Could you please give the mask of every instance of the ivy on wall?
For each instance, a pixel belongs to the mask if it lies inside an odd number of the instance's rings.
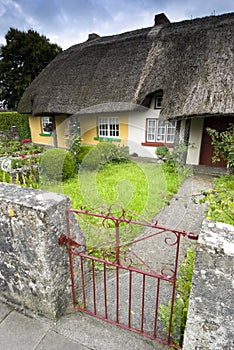
[[[18,128],[20,139],[23,140],[21,139],[31,138],[31,134],[30,130],[29,123],[28,115],[22,114],[20,114],[16,112],[0,112],[0,131],[8,131],[10,130],[12,126],[16,126]]]

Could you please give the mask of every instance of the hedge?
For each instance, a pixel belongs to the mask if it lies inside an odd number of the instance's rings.
[[[17,126],[19,133],[20,140],[28,138],[31,138],[31,134],[29,124],[29,120],[28,115],[20,114],[16,112],[0,112],[0,131],[8,131],[10,130],[12,126]]]
[[[40,176],[47,181],[54,182],[61,181],[65,181],[73,177],[74,177],[74,162],[71,153],[63,149],[57,148],[50,148],[41,155],[39,161],[39,166]]]

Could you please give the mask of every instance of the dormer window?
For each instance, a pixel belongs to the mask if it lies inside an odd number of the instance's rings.
[[[155,109],[161,109],[162,107],[163,96],[161,95],[156,95],[155,100]]]

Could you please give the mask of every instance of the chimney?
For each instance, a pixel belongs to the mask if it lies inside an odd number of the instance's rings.
[[[170,21],[164,13],[160,13],[160,14],[155,15],[154,26],[165,25],[170,23]]]
[[[95,33],[91,33],[90,35],[89,33],[88,40],[89,41],[90,41],[100,37],[99,35]]]

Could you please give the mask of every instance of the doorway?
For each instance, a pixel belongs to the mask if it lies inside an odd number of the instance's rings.
[[[226,167],[227,165],[226,161],[222,159],[219,162],[213,163],[212,160],[214,149],[213,145],[211,143],[211,139],[206,130],[208,127],[214,129],[215,129],[220,132],[224,131],[228,128],[229,124],[233,123],[233,119],[231,116],[227,117],[219,116],[217,117],[208,117],[204,119],[204,122],[202,139],[200,155],[200,160],[199,164],[202,165],[221,167]]]

